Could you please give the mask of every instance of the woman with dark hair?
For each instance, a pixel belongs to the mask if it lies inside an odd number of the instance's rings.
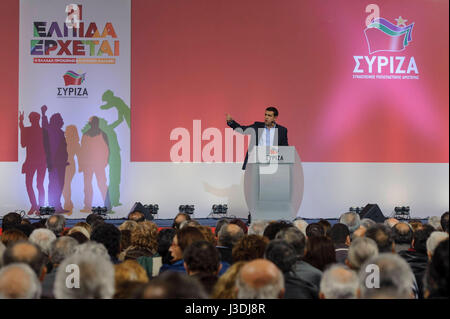
[[[428,265],[424,281],[425,285],[424,290],[424,294],[425,298],[430,299],[438,299],[449,298],[450,294],[449,287],[450,282],[449,259],[449,238],[440,243],[437,247],[429,264]]]
[[[333,243],[330,238],[322,236],[313,236],[308,238],[307,243],[306,252],[305,256],[303,260],[313,266],[322,271],[324,271],[328,265],[336,263],[336,259],[335,250]]]

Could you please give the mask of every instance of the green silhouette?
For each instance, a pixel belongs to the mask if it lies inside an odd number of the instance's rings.
[[[106,90],[108,91],[105,91],[102,97],[102,101],[107,102],[107,103],[99,107],[103,110],[107,110],[114,107],[117,109],[119,118],[125,118],[125,120],[129,128],[130,128],[130,109],[126,104],[120,97],[114,96],[113,92],[110,90]]]

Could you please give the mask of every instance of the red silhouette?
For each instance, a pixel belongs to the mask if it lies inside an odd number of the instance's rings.
[[[64,210],[70,211],[68,215],[70,215],[72,211],[74,206],[71,197],[71,184],[74,176],[76,172],[76,168],[75,155],[79,158],[80,154],[80,140],[77,128],[75,125],[70,125],[66,127],[65,135],[67,147],[68,157],[68,166],[66,166],[64,185],[63,191],[64,203]]]

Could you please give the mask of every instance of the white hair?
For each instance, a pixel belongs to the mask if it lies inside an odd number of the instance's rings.
[[[73,255],[65,259],[61,265],[57,269],[53,291],[56,299],[111,299],[115,292],[114,266],[111,262],[92,253],[87,252]],[[78,282],[79,286],[75,286]]]
[[[278,276],[275,282],[270,283],[258,288],[251,287],[246,284],[241,278],[239,273],[236,280],[236,286],[238,290],[237,299],[275,299],[279,298],[280,294],[284,289],[284,277],[280,270],[278,272]]]
[[[258,235],[263,236],[265,228],[266,228],[269,223],[267,220],[254,220],[250,225],[248,229],[248,235]]]
[[[40,299],[42,288],[36,274],[29,265],[22,263],[13,263],[0,269],[0,299]]]
[[[412,297],[414,291],[415,279],[413,272],[407,262],[397,254],[389,253],[382,253],[377,256],[371,258],[363,264],[359,273],[361,294],[361,298],[366,299],[385,297],[403,299],[407,299]]]
[[[376,224],[377,223],[373,220],[368,218],[364,218],[360,220],[360,225],[366,228],[367,229]]]
[[[92,253],[98,257],[101,257],[109,261],[110,257],[106,248],[103,244],[93,241],[88,241],[75,247],[74,252],[74,254]]]
[[[352,241],[348,251],[348,255],[347,258],[352,268],[359,270],[362,264],[368,259],[372,257],[377,256],[379,252],[378,247],[376,243],[373,239],[366,237],[357,237]]]
[[[40,228],[33,230],[29,237],[30,242],[35,244],[40,247],[41,251],[48,256],[49,256],[51,252],[51,248],[52,244],[56,239],[57,238],[53,231],[43,228]]]
[[[293,225],[296,227],[306,236],[306,227],[307,229],[308,224],[305,220],[301,219],[298,219],[293,222]]]
[[[73,254],[78,243],[74,238],[67,236],[62,236],[57,239],[52,243],[52,247],[51,251],[50,258],[53,264],[60,264],[64,259]]]
[[[442,231],[441,221],[441,217],[436,216],[432,216],[428,218],[428,224],[432,226],[435,230],[440,231]]]
[[[345,213],[340,216],[339,223],[341,223],[347,226],[351,234],[360,227],[360,215],[355,212],[349,212]]]
[[[439,244],[441,242],[449,238],[449,234],[445,232],[435,231],[431,233],[431,234],[427,240],[426,242],[427,252],[431,255],[429,256],[433,256],[435,250]]]
[[[320,292],[323,293],[326,299],[356,299],[358,291],[359,285],[359,279],[357,273],[346,266],[339,264],[334,264],[324,272],[320,284]]]

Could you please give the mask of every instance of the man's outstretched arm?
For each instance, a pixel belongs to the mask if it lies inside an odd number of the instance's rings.
[[[243,134],[249,135],[253,133],[254,133],[254,125],[244,126],[241,125],[235,121],[233,119],[230,114],[227,113],[226,115],[227,125],[232,128],[234,129],[232,130],[241,129],[237,131]],[[247,129],[251,128],[250,129],[250,130]],[[242,130],[242,132],[239,131]]]

